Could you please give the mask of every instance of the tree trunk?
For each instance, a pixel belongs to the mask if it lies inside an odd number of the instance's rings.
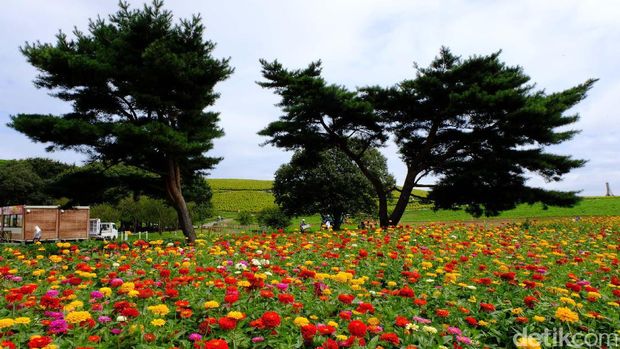
[[[369,169],[363,161],[360,156],[358,156],[345,146],[338,147],[351,159],[354,161],[362,173],[370,182],[378,196],[379,202],[379,218],[381,227],[386,227],[392,224],[391,223],[388,217],[387,195],[385,186],[377,175],[371,171]]]
[[[196,236],[187,205],[182,193],[181,186],[181,181],[180,168],[177,162],[173,159],[168,159],[168,172],[165,178],[166,189],[168,194],[177,213],[180,227],[184,235],[190,244],[196,241]]]
[[[394,209],[390,216],[390,220],[393,225],[397,225],[401,219],[405,211],[415,184],[415,177],[418,175],[412,169],[408,168],[406,177],[401,191],[398,200]]]
[[[342,219],[343,214],[340,212],[334,212],[332,213],[333,221],[333,230],[335,231],[339,231],[341,227]]]
[[[388,214],[387,195],[383,189],[382,187],[381,190],[377,189],[376,189],[379,201],[379,221],[380,227],[384,228],[387,227],[393,223],[388,219]]]

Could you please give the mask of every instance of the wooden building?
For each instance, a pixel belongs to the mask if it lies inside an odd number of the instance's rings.
[[[88,233],[90,214],[89,207],[74,207],[70,209],[62,209],[57,206],[37,206],[19,205],[0,208],[0,240],[4,241],[25,242],[33,242],[36,225],[41,229],[41,241],[76,240],[81,240],[88,239]]]

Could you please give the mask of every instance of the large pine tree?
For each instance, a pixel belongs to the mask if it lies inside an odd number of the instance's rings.
[[[73,149],[87,154],[91,159],[134,166],[154,174],[160,178],[168,198],[177,212],[182,230],[190,242],[196,239],[190,215],[182,190],[182,182],[214,167],[221,159],[205,155],[213,146],[212,139],[223,136],[217,113],[205,111],[206,107],[213,105],[218,96],[213,87],[232,73],[228,59],[214,59],[212,54],[215,44],[204,39],[204,27],[199,15],[174,24],[172,13],[163,9],[162,1],[156,0],[140,9],[131,9],[127,3],[121,1],[119,10],[107,20],[99,18],[90,22],[87,34],[76,29],[72,40],[61,31],[55,44],[28,43],[21,49],[29,62],[41,72],[35,82],[37,87],[49,89],[54,96],[72,104],[73,111],[62,116],[21,114],[13,117],[10,126],[39,142],[51,142],[49,149]]]
[[[319,151],[337,147],[354,161],[373,186],[379,200],[379,216],[381,225],[398,224],[415,187],[423,187],[430,190],[428,198],[434,202],[436,208],[464,208],[473,215],[494,215],[523,203],[541,202],[546,205],[570,206],[577,202],[576,192],[562,192],[530,187],[526,183],[529,173],[537,174],[549,181],[558,181],[568,172],[583,165],[585,161],[547,152],[546,146],[559,144],[572,138],[577,132],[566,128],[577,121],[578,115],[565,113],[583,99],[595,80],[589,80],[578,86],[556,93],[547,93],[536,89],[520,67],[509,66],[500,61],[499,53],[462,59],[443,47],[438,57],[426,68],[417,68],[417,75],[392,87],[367,87],[352,91],[340,85],[328,84],[321,75],[320,62],[311,64],[304,70],[287,70],[278,62],[262,61],[264,81],[260,85],[274,90],[281,98],[279,105],[285,113],[259,133],[270,138],[266,143],[291,150]],[[394,140],[407,169],[404,183],[397,188],[385,183],[364,160],[364,154],[368,149],[383,146],[390,137]],[[393,212],[388,212],[388,195],[393,190],[401,191]],[[434,184],[422,182],[429,174],[439,179]]]

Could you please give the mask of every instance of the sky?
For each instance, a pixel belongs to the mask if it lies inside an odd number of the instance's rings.
[[[584,195],[604,195],[606,181],[620,195],[620,65],[620,1],[546,0],[517,1],[449,0],[442,1],[394,0],[277,0],[215,1],[168,0],[165,5],[179,19],[200,13],[206,26],[206,38],[218,43],[213,55],[219,58],[230,57],[235,74],[215,87],[222,96],[210,110],[219,112],[225,136],[215,141],[213,155],[225,158],[209,175],[214,178],[272,179],[276,169],[290,159],[291,154],[275,148],[258,146],[266,140],[257,135],[258,131],[282,114],[274,105],[279,100],[273,93],[258,86],[255,82],[261,80],[259,58],[277,59],[289,68],[301,68],[318,59],[323,60],[324,76],[328,81],[352,88],[373,85],[389,86],[414,76],[414,61],[424,67],[437,55],[442,44],[463,57],[502,50],[501,59],[508,64],[521,66],[538,88],[550,92],[563,90],[591,78],[600,78],[585,100],[569,112],[581,114],[581,120],[572,127],[582,131],[572,141],[549,149],[555,152],[589,160],[585,167],[570,172],[561,182],[548,183],[533,177],[528,183],[550,189],[580,191]],[[53,0],[3,0],[0,15],[0,159],[11,159],[44,156],[70,163],[81,163],[85,157],[73,152],[46,153],[44,144],[30,142],[26,136],[6,127],[11,115],[19,113],[61,114],[70,111],[69,105],[48,95],[46,91],[35,88],[32,82],[38,72],[25,61],[18,48],[26,42],[52,42],[59,30],[69,33],[75,28],[86,30],[89,18],[106,17],[117,10],[117,1]],[[382,149],[391,171],[400,182],[405,178],[405,169],[393,144]],[[141,6],[145,1],[128,1],[134,6]]]

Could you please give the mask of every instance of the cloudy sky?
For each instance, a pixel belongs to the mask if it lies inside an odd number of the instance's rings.
[[[196,1],[168,0],[166,6],[179,18],[200,12],[207,26],[207,38],[217,42],[216,57],[230,57],[236,73],[217,87],[222,96],[213,109],[221,112],[221,124],[227,135],[216,141],[215,154],[225,158],[212,173],[211,177],[270,179],[278,166],[291,158],[289,154],[273,148],[258,146],[263,140],[255,133],[280,115],[275,96],[255,84],[260,78],[259,58],[278,59],[288,67],[302,67],[312,60],[323,59],[324,74],[329,81],[345,85],[352,88],[371,84],[390,85],[414,75],[413,63],[428,64],[444,44],[460,55],[486,54],[502,49],[502,60],[509,64],[522,66],[538,87],[550,92],[565,89],[590,78],[600,78],[587,99],[573,110],[582,116],[576,128],[583,130],[570,143],[556,147],[554,151],[590,160],[586,166],[566,176],[565,181],[549,184],[534,178],[531,184],[565,190],[583,190],[584,195],[602,195],[605,181],[620,195],[620,20],[620,2],[615,0],[601,1],[564,0],[550,1],[484,1],[480,0],[414,1],[314,0]],[[69,111],[69,106],[34,88],[32,81],[37,73],[17,50],[25,41],[51,42],[58,31],[70,32],[74,26],[85,30],[89,18],[104,17],[116,10],[116,1],[54,0],[4,0],[0,17],[0,158],[22,158],[34,156],[45,156],[77,164],[84,158],[72,152],[45,153],[44,145],[31,143],[24,135],[6,127],[10,115],[18,113],[62,113]],[[404,178],[404,167],[391,146],[383,150],[388,159],[391,170],[399,180]],[[129,1],[136,7],[144,1]]]

